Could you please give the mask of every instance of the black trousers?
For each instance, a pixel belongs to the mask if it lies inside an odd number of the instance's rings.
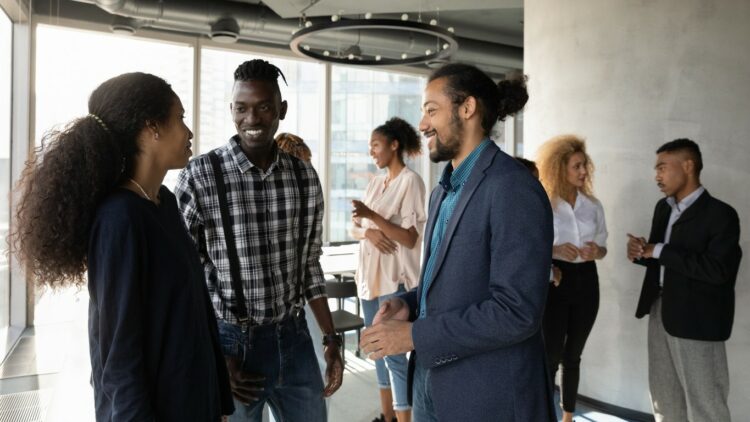
[[[562,363],[561,384],[560,388],[563,411],[574,412],[579,384],[581,355],[596,318],[599,306],[599,294],[598,273],[594,262],[574,264],[563,261],[553,260],[553,264],[562,270],[561,284],[557,288],[551,282],[543,320],[543,328],[548,366],[553,386],[558,367]]]

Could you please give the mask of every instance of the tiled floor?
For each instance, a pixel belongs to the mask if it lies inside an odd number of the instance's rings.
[[[92,392],[89,383],[90,370],[86,335],[87,297],[84,291],[79,293],[45,294],[37,307],[36,327],[27,331],[18,346],[18,350],[11,356],[2,369],[6,374],[6,378],[0,380],[0,421],[40,421],[63,422],[74,421],[83,422],[94,421]],[[329,421],[334,422],[370,422],[378,413],[379,401],[377,393],[374,366],[372,361],[357,358],[352,352],[356,336],[348,336],[346,372],[342,388],[329,401]],[[581,408],[576,417],[577,422],[620,422],[622,419]]]

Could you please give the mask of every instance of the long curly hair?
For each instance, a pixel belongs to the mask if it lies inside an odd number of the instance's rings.
[[[86,269],[90,230],[98,205],[115,188],[131,177],[139,152],[137,138],[146,126],[167,122],[170,110],[177,96],[167,82],[154,75],[142,73],[128,73],[107,80],[93,91],[88,102],[89,115],[69,122],[64,128],[48,132],[27,162],[16,189],[20,192],[20,200],[15,210],[16,222],[9,236],[11,250],[39,285],[57,288],[83,284]]]
[[[585,164],[588,175],[583,186],[579,191],[591,198],[595,198],[593,194],[593,179],[594,165],[586,151],[585,140],[575,135],[566,134],[556,136],[545,142],[538,150],[536,160],[539,170],[540,180],[549,197],[550,201],[554,204],[561,199],[569,197],[577,189],[567,182],[567,165],[572,155],[579,152],[585,155]]]
[[[403,163],[403,156],[414,157],[421,153],[421,139],[415,128],[410,124],[404,120],[398,117],[392,117],[383,124],[376,127],[373,131],[385,136],[389,142],[396,140],[399,142],[397,152],[400,159]]]

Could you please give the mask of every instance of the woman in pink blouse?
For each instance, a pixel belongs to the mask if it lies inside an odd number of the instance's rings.
[[[351,235],[360,242],[360,257],[356,278],[366,326],[370,326],[381,304],[398,292],[416,288],[419,281],[422,231],[426,220],[424,200],[425,187],[421,177],[404,164],[404,155],[415,156],[421,153],[421,140],[416,130],[403,119],[393,117],[373,131],[369,143],[369,152],[377,168],[387,170],[373,178],[366,189],[364,201],[352,201],[353,209]],[[375,362],[380,394],[382,413],[375,421],[402,422],[411,420],[411,409],[407,400],[407,362],[406,355],[389,356]]]

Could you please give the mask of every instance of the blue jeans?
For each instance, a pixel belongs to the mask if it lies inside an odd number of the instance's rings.
[[[265,385],[258,401],[245,405],[235,400],[235,413],[228,419],[233,422],[261,422],[263,406],[267,403],[277,421],[290,422],[304,421],[326,422],[327,414],[323,396],[324,385],[319,366],[314,351],[304,314],[297,317],[291,317],[279,323],[251,327],[246,335],[239,327],[219,320],[219,331],[224,354],[241,358],[243,369],[248,372],[265,376]]]
[[[391,389],[394,401],[393,404],[393,409],[397,411],[409,410],[411,408],[408,403],[407,377],[408,365],[405,353],[399,355],[387,356],[383,359],[375,360],[376,372],[379,388],[384,389]],[[379,308],[379,306],[390,298],[396,294],[387,294],[371,300],[361,299],[365,325],[367,327],[372,326],[372,321]],[[401,286],[398,292],[404,292],[403,286]]]
[[[438,422],[431,395],[430,378],[430,370],[422,367],[418,361],[419,357],[417,357],[413,379],[413,420],[416,422]]]

